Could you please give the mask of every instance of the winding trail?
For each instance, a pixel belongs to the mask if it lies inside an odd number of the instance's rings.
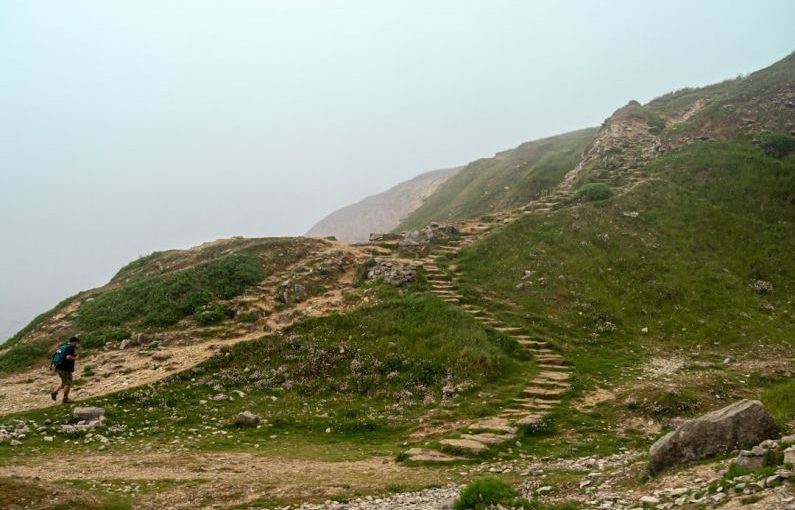
[[[496,225],[508,223],[516,219],[517,215],[508,213],[497,217],[491,224],[467,225],[461,228],[461,241],[451,241],[432,250],[426,258],[420,260],[434,293],[445,301],[459,306],[481,323],[511,337],[533,356],[540,370],[528,383],[522,392],[499,414],[493,417],[480,419],[467,423],[459,430],[439,442],[440,450],[425,448],[411,448],[406,453],[408,460],[416,462],[436,462],[441,463],[459,461],[468,456],[483,454],[504,443],[516,439],[523,428],[541,425],[548,412],[561,403],[560,397],[570,389],[571,370],[566,360],[544,340],[532,338],[522,328],[503,323],[481,308],[466,303],[467,299],[457,289],[456,280],[437,266],[436,257],[442,255],[454,258],[461,248],[476,241],[483,235],[491,231]]]

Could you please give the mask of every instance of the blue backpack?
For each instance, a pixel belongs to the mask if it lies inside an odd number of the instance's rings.
[[[64,343],[58,347],[58,348],[53,354],[51,359],[50,370],[53,371],[59,367],[65,360],[66,355],[66,351],[69,346],[69,343]]]

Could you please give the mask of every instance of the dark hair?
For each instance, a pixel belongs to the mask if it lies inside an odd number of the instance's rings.
[[[80,340],[77,336],[73,336],[69,338],[69,342],[80,342]]]

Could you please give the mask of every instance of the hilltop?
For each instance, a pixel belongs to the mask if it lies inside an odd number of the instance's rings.
[[[427,172],[395,186],[381,193],[366,198],[333,212],[314,225],[305,235],[316,237],[333,236],[341,241],[352,243],[362,243],[368,241],[370,233],[391,232],[409,214],[422,204],[427,197],[435,192],[437,188],[460,171],[462,167],[456,167]]]

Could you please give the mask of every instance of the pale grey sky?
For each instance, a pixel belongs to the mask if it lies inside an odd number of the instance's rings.
[[[122,264],[155,250],[189,246],[218,237],[298,235],[326,213],[427,170],[460,164],[538,137],[597,124],[630,99],[645,101],[675,88],[706,84],[764,67],[795,50],[795,1],[494,1],[314,1],[0,0],[0,341],[44,309],[79,290],[104,284]]]

